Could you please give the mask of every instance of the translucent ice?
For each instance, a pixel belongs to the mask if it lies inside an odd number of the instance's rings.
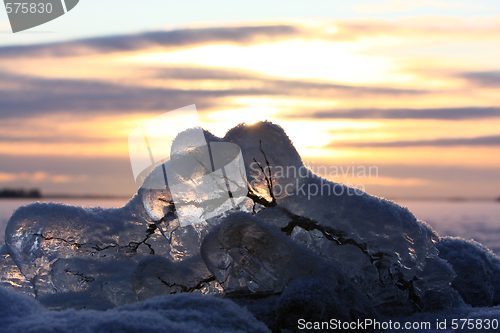
[[[158,192],[164,196],[163,200],[164,204],[158,204],[146,198],[145,206],[151,218],[158,220],[164,216],[167,203],[170,210],[174,209],[180,226],[184,227],[188,225],[196,226],[204,224],[206,220],[220,215],[229,210],[234,209],[246,198],[247,186],[245,167],[239,147],[233,143],[223,142],[218,142],[211,135],[207,134],[214,141],[206,142],[202,128],[193,128],[180,133],[173,142],[170,159],[155,168],[143,183],[143,188]]]
[[[7,287],[31,296],[34,296],[34,291],[33,287],[21,272],[16,265],[7,251],[6,245],[3,245],[0,249],[0,286]]]
[[[426,225],[418,220],[406,209],[386,200],[372,196],[344,185],[327,181],[315,175],[305,167],[292,144],[281,128],[269,123],[260,123],[253,126],[240,126],[229,131],[224,139],[238,144],[242,149],[244,159],[247,165],[247,176],[250,186],[249,194],[257,208],[264,207],[257,215],[267,223],[279,226],[284,233],[323,257],[339,264],[347,276],[358,284],[359,288],[369,297],[380,312],[431,310],[435,301],[426,302],[425,294],[441,295],[444,304],[455,304],[458,297],[449,285],[454,277],[453,271],[445,261],[439,258],[435,244],[438,240],[437,235]],[[426,269],[426,264],[433,267],[433,278],[427,278],[431,271]],[[265,212],[272,208],[271,214]]]
[[[427,225],[419,221],[406,209],[391,202],[318,177],[305,167],[290,140],[279,126],[266,122],[248,126],[239,126],[229,131],[224,138],[216,138],[205,131],[206,146],[193,145],[187,132],[178,136],[176,148],[169,161],[158,164],[145,180],[137,195],[123,208],[110,210],[81,208],[52,204],[34,204],[18,209],[10,219],[6,232],[6,247],[2,252],[4,267],[2,284],[34,295],[45,304],[56,308],[73,307],[106,308],[146,299],[158,294],[186,293],[217,294],[234,297],[275,300],[269,307],[282,327],[288,327],[302,304],[310,303],[311,318],[316,318],[318,313],[333,313],[343,318],[383,315],[408,314],[418,311],[432,311],[460,305],[460,298],[451,285],[456,273],[448,262],[438,256],[436,244],[440,239]],[[182,168],[186,159],[193,161],[188,168]],[[79,298],[79,302],[71,301],[71,295]]]
[[[167,254],[163,237],[153,225],[142,207],[142,202],[137,195],[128,205],[120,209],[86,209],[56,204],[45,204],[37,203],[18,209],[10,219],[6,229],[6,249],[22,275],[33,289],[35,296],[41,300],[55,293],[84,293],[87,298],[98,298],[115,305],[135,302],[137,298],[132,289],[130,277],[133,268],[142,256],[153,254]]]

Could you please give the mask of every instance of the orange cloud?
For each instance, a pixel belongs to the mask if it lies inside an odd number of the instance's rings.
[[[35,183],[68,183],[81,182],[85,181],[89,179],[89,175],[66,175],[64,174],[56,175],[41,171],[31,173],[25,172],[16,173],[12,173],[0,172],[0,182],[28,181]]]

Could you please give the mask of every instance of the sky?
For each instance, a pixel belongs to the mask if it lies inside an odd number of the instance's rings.
[[[334,181],[362,185],[368,193],[389,198],[500,198],[500,3],[496,1],[424,1],[402,0],[370,1],[240,1],[185,2],[157,1],[105,1],[82,0],[71,12],[47,24],[16,34],[11,33],[5,10],[0,10],[0,188],[10,187],[39,188],[45,194],[58,193],[132,196],[137,191],[128,154],[127,139],[132,130],[150,118],[195,103],[203,126],[219,136],[240,122],[252,123],[267,119],[283,127],[306,163],[317,173]],[[371,175],[357,172],[372,169]]]

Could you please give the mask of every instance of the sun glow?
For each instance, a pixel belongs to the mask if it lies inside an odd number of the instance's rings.
[[[229,129],[241,123],[251,125],[257,122],[267,120],[276,120],[275,114],[276,114],[280,111],[276,108],[270,107],[262,107],[257,106],[253,107],[247,107],[210,112],[211,113],[200,114],[200,119],[205,127],[214,134],[220,137],[224,136]]]
[[[295,39],[271,43],[246,46],[226,45],[210,45],[169,52],[155,52],[123,57],[119,60],[123,62],[154,64],[176,64],[245,69],[269,75],[287,78],[315,79],[331,81],[339,81],[351,83],[365,83],[385,81],[407,81],[407,77],[394,73],[397,69],[386,57],[361,54],[370,47],[371,42],[366,44],[355,42],[342,42],[323,40],[315,40]]]

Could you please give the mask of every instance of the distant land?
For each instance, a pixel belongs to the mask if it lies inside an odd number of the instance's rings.
[[[24,190],[26,189],[17,189],[5,188],[1,190],[0,191],[0,198],[41,198],[42,196],[40,190],[36,189]]]

